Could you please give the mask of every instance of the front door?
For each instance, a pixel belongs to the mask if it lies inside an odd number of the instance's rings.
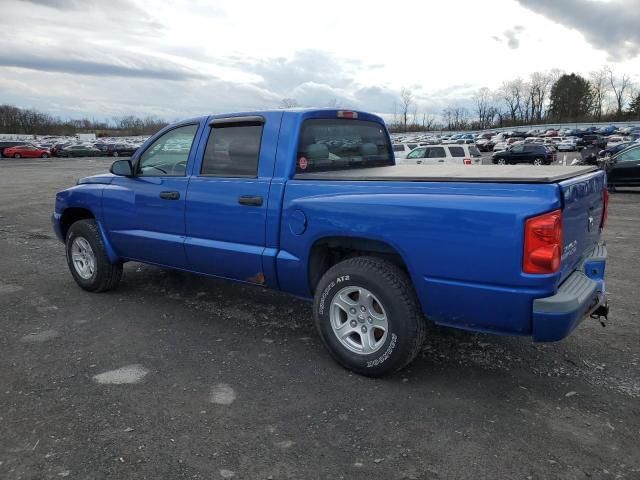
[[[188,180],[186,169],[195,136],[198,130],[198,124],[187,124],[170,130],[162,135],[142,153],[136,165],[135,177],[114,177],[112,184],[104,190],[103,198],[104,218],[111,243],[118,254],[124,258],[178,268],[188,268],[184,249],[185,229],[185,201],[187,193]]]
[[[621,152],[615,159],[615,162],[608,174],[608,181],[610,184],[623,186],[624,185],[640,185],[640,147]]]
[[[240,117],[214,120],[208,129],[208,137],[200,163],[196,162],[187,194],[185,249],[190,268],[203,273],[243,281],[262,284],[265,280],[262,259],[266,243],[266,229],[267,206],[275,152],[272,139],[278,137],[280,114],[274,116],[258,117]]]

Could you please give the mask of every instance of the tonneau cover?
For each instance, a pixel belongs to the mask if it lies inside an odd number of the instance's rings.
[[[598,167],[592,166],[543,166],[521,165],[397,165],[372,168],[303,173],[297,173],[293,179],[306,180],[380,181],[440,182],[470,182],[493,183],[553,183],[595,171]]]

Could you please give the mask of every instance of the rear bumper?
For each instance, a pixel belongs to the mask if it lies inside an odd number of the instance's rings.
[[[601,306],[607,304],[607,300],[604,280],[607,252],[605,245],[599,245],[594,250],[583,262],[581,266],[570,275],[560,286],[555,295],[537,299],[533,301],[533,341],[548,342],[561,340],[570,334],[582,320]]]

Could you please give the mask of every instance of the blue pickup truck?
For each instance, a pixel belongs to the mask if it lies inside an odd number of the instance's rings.
[[[136,261],[273,288],[313,302],[314,319],[319,335],[334,358],[342,365],[363,375],[378,376],[399,370],[413,360],[425,339],[427,322],[474,331],[531,337],[536,341],[557,341],[568,335],[584,317],[605,315],[608,311],[604,280],[607,251],[600,239],[608,211],[605,173],[592,167],[520,166],[396,165],[389,135],[381,118],[362,112],[327,109],[252,112],[195,118],[170,125],[151,138],[129,159],[114,161],[110,173],[80,179],[76,185],[57,194],[52,222],[57,236],[65,243],[69,270],[80,288],[97,293],[117,287],[126,261]]]

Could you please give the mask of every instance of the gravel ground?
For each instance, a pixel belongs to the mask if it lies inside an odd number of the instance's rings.
[[[640,267],[640,194],[632,191],[612,195],[610,222],[605,236],[609,246],[608,285],[613,312],[605,329],[595,320],[586,320],[571,337],[558,344],[532,344],[528,339],[491,336],[434,328],[418,360],[397,376],[375,381],[354,375],[334,364],[313,331],[310,305],[274,292],[132,263],[126,265],[124,279],[117,291],[92,295],[77,288],[66,268],[63,246],[53,236],[49,221],[55,191],[73,184],[76,178],[106,170],[111,159],[0,160],[0,478],[5,479],[114,478],[369,479],[527,479],[640,478],[640,327],[638,323]]]

